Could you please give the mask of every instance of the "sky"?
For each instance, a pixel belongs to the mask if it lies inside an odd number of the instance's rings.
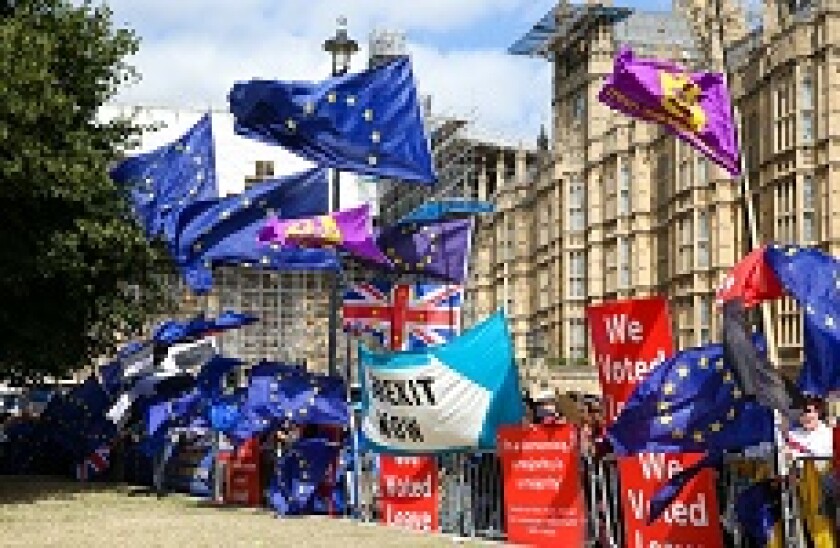
[[[234,82],[251,78],[321,80],[330,72],[330,57],[321,49],[325,39],[334,34],[338,16],[347,18],[349,35],[360,43],[361,51],[355,57],[351,70],[365,69],[371,30],[379,28],[404,31],[420,94],[431,94],[434,113],[471,119],[479,135],[511,144],[522,142],[533,145],[542,123],[550,129],[551,73],[547,60],[509,55],[506,49],[556,4],[556,0],[153,0],[108,0],[117,25],[134,29],[141,39],[140,51],[131,61],[143,77],[140,82],[123,91],[117,98],[117,103],[186,108],[227,108],[227,93]],[[636,0],[618,3],[646,9],[668,9],[671,0]]]
[[[479,135],[509,143],[533,144],[542,124],[550,127],[550,67],[546,60],[508,55],[505,50],[557,3],[553,0],[109,0],[117,26],[133,28],[141,39],[140,50],[130,61],[141,73],[141,80],[119,94],[117,103],[186,108],[227,108],[227,94],[234,81],[261,78],[284,80],[321,80],[330,73],[330,57],[321,49],[324,40],[335,33],[337,17],[347,17],[349,35],[360,43],[361,51],[353,59],[351,72],[365,69],[370,31],[380,28],[404,31],[420,94],[431,94],[433,112],[470,119]],[[648,0],[633,3],[640,7],[665,7],[664,0]]]

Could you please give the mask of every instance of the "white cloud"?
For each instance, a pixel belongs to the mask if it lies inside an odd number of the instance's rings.
[[[540,122],[548,122],[550,109],[550,72],[548,63],[506,55],[502,47],[497,50],[465,49],[457,46],[461,34],[486,31],[485,25],[495,25],[502,19],[520,21],[523,30],[538,18],[537,4],[552,5],[548,0],[425,0],[421,3],[384,0],[295,0],[203,0],[142,0],[112,0],[116,21],[137,29],[142,39],[140,50],[133,62],[142,74],[143,81],[120,94],[118,102],[173,106],[227,108],[227,94],[234,81],[255,78],[292,79],[320,79],[329,73],[329,59],[322,49],[323,40],[335,30],[335,15],[347,15],[351,33],[363,48],[354,61],[354,69],[361,69],[367,56],[367,37],[373,28],[397,28],[407,32],[420,92],[433,95],[433,110],[468,117],[472,114],[480,127],[511,142],[522,138],[532,143]],[[509,43],[518,38],[515,34],[502,40]],[[423,42],[412,37],[421,34]]]

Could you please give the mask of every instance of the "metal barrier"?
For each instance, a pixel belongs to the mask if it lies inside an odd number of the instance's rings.
[[[502,471],[499,459],[492,453],[458,453],[437,456],[439,529],[441,533],[455,536],[499,540],[505,540],[505,529]],[[587,547],[624,548],[625,542],[617,458],[611,456],[598,459],[584,455],[581,468],[586,514]],[[767,460],[733,454],[727,456],[717,482],[722,528],[727,539],[725,545],[740,548],[753,546],[739,525],[735,513],[735,502],[739,494],[755,481],[770,477],[772,468]],[[798,491],[806,461],[828,468],[830,460],[810,458],[793,460],[788,475],[781,477],[781,491],[784,528],[784,547],[805,547],[805,520]],[[357,461],[358,484],[355,489],[357,494],[354,517],[363,522],[381,522],[380,510],[377,455],[373,453],[363,453]]]
[[[770,477],[772,467],[766,459],[746,458],[740,455],[728,455],[719,482],[721,489],[720,503],[723,526],[730,539],[730,545],[736,548],[751,546],[747,537],[738,524],[734,511],[734,507],[738,494],[753,482]],[[824,470],[824,478],[831,478],[830,469],[831,460],[827,458],[804,457],[790,460],[788,473],[780,477],[780,489],[783,539],[781,544],[786,547],[806,547],[806,513],[803,509],[801,493],[804,480],[803,474],[809,463]],[[820,486],[821,496],[825,490],[824,486]]]

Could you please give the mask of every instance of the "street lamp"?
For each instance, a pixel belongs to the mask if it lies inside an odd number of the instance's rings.
[[[347,31],[347,20],[344,16],[337,19],[337,27],[335,36],[326,40],[323,45],[323,49],[331,55],[332,59],[332,76],[338,76],[346,73],[349,69],[351,56],[360,50],[357,42],[349,38]]]
[[[359,50],[358,43],[350,38],[347,31],[347,21],[345,17],[338,17],[335,36],[326,40],[323,45],[323,49],[332,56],[332,77],[343,75],[349,70],[351,57]],[[338,376],[337,353],[338,310],[339,296],[339,274],[334,274],[331,278],[330,299],[329,303],[330,309],[328,331],[328,361],[329,375]],[[340,202],[340,194],[339,173],[338,169],[333,169],[332,186],[332,211],[338,211]]]

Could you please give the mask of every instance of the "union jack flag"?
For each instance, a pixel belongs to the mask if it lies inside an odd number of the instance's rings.
[[[463,287],[459,285],[429,284],[425,283],[392,285],[387,281],[365,282],[354,285],[345,293],[343,308],[343,325],[346,332],[370,332],[392,350],[418,350],[445,343],[459,333],[461,320],[461,305],[463,298]]]
[[[83,462],[77,465],[76,475],[79,481],[87,481],[93,477],[102,473],[109,467],[110,451],[110,446],[104,445],[97,449],[89,456],[84,459]]]

